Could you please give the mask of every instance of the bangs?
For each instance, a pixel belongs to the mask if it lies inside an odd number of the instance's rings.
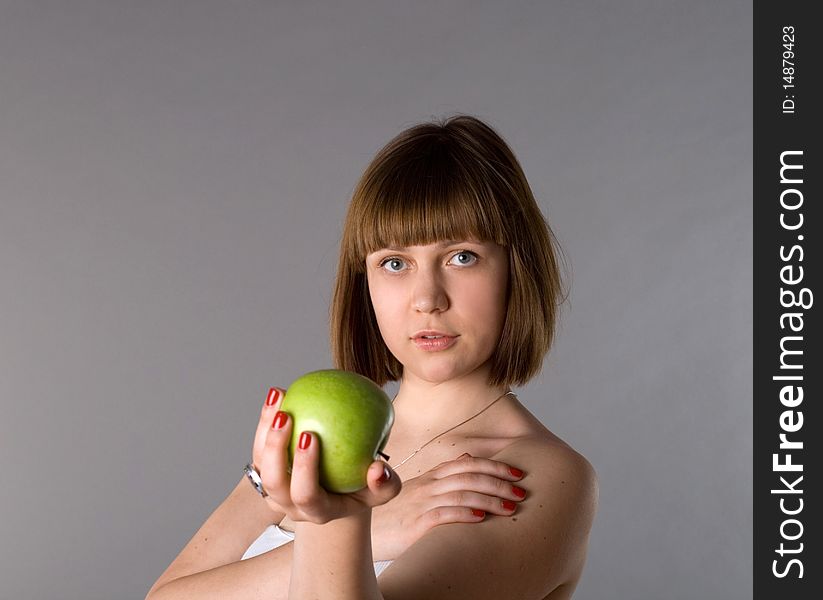
[[[363,261],[368,254],[385,247],[403,247],[428,244],[448,240],[492,241],[500,245],[508,246],[503,213],[495,195],[495,190],[489,187],[489,174],[467,169],[439,144],[413,159],[395,156],[383,163],[368,177],[360,191],[359,214],[354,215],[352,238],[356,260]]]

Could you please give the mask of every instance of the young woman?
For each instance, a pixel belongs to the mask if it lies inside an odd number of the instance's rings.
[[[262,410],[252,449],[251,485],[242,479],[153,586],[148,598],[384,599],[388,600],[485,599],[570,599],[582,572],[597,501],[596,475],[588,461],[536,419],[510,390],[536,376],[551,345],[563,297],[556,241],[510,148],[492,128],[472,116],[459,115],[438,123],[422,123],[401,133],[379,152],[358,182],[346,219],[330,320],[334,367],[357,372],[377,382],[400,381],[394,403],[395,421],[385,452],[390,462],[374,461],[367,474],[368,487],[351,494],[329,494],[318,485],[319,442],[315,433],[302,431],[291,474],[286,471],[292,420],[278,409],[286,391],[273,387]]]

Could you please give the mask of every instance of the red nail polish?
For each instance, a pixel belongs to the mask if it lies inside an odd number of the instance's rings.
[[[279,399],[281,395],[281,391],[276,387],[272,387],[269,391],[266,401],[266,406],[273,406]]]
[[[305,450],[309,447],[311,440],[310,434],[306,432],[302,432],[299,441],[299,447],[301,450]]]
[[[472,509],[473,516],[474,515],[478,517],[484,517],[485,515],[485,511],[477,509]]]
[[[513,510],[517,507],[516,506],[515,502],[508,500],[503,500],[501,503],[504,509],[509,510]]]
[[[526,495],[526,491],[523,489],[517,486],[512,486],[512,490],[514,494],[520,498],[524,498]]]
[[[510,467],[509,470],[512,475],[516,477],[522,477],[524,472],[514,467]]]
[[[377,482],[381,484],[386,482],[390,479],[391,475],[391,474],[387,467],[383,466],[383,472],[379,478]]]
[[[275,429],[281,429],[285,424],[287,420],[287,416],[285,412],[279,411],[275,415],[272,426]]]

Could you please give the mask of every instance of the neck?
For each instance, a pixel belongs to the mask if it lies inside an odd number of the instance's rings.
[[[468,377],[440,382],[431,382],[423,380],[413,374],[405,374],[401,381],[399,390],[394,400],[395,423],[411,438],[423,441],[477,414],[510,389],[506,386],[489,386],[486,382],[486,373],[480,373],[473,377]]]

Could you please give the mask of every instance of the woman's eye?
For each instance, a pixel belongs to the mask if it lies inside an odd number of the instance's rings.
[[[400,263],[404,262],[400,259],[395,257],[391,257],[382,261],[379,266],[381,268],[385,265],[391,263]],[[389,272],[398,272],[391,269],[389,269]]]
[[[468,262],[464,261],[465,257],[469,257],[469,259],[473,258],[476,263],[477,255],[472,252],[467,251],[463,251],[458,253],[453,257],[458,260],[458,264],[463,265],[469,264],[473,264],[470,259]]]

